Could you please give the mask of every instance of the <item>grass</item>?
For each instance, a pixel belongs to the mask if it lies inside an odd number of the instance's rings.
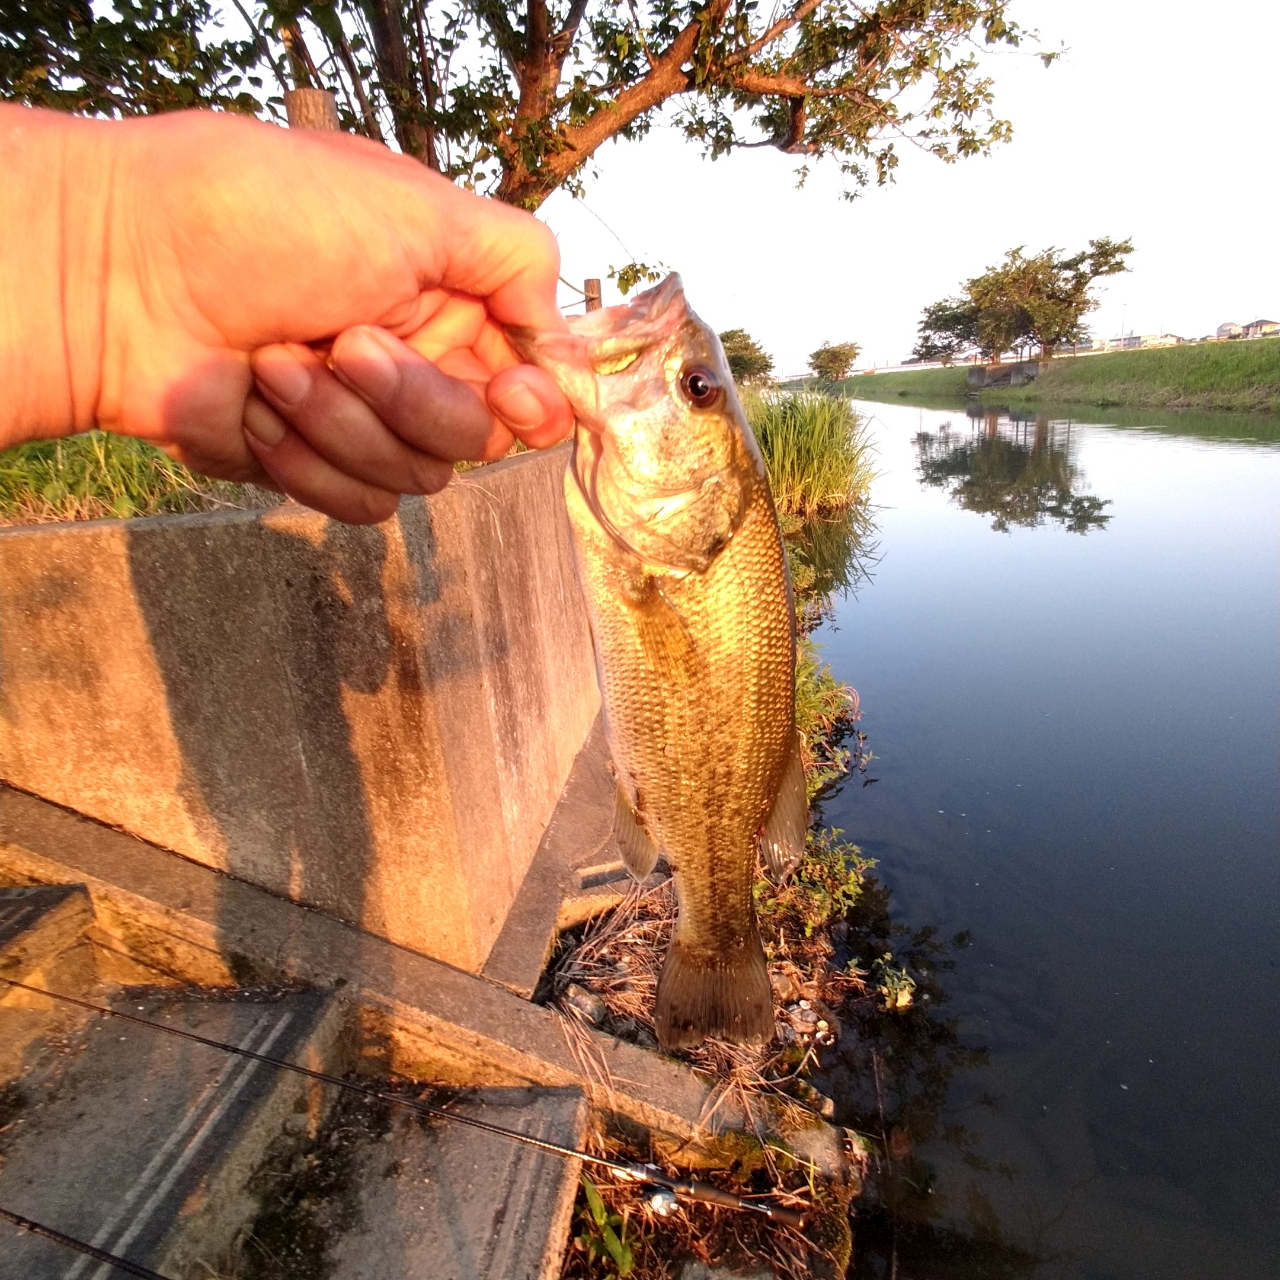
[[[899,397],[915,399],[964,397],[967,389],[967,365],[957,367],[862,375],[848,379],[840,385],[842,393],[859,400],[890,401]]]
[[[778,393],[768,397],[751,394],[744,396],[744,406],[764,456],[778,512],[806,519],[831,515],[864,502],[872,479],[871,449],[863,421],[846,398],[815,392]]]
[[[1009,403],[1074,402],[1094,404],[1280,412],[1280,338],[1151,349],[1053,361],[1034,383],[1002,393]]]
[[[0,524],[22,524],[116,518],[210,510],[222,507],[262,506],[268,495],[257,488],[210,480],[196,475],[150,444],[131,438],[94,431],[61,439],[26,443],[0,452]]]
[[[1280,338],[1200,344],[1053,360],[1034,382],[1018,388],[996,388],[980,392],[977,399],[1003,405],[1073,404],[1237,411],[1280,412]],[[967,392],[967,366],[858,376],[840,385],[843,393],[856,399],[884,401],[906,398],[917,401],[943,397],[964,397]]]

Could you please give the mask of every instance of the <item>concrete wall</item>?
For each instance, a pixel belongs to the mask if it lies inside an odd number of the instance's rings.
[[[975,365],[969,367],[967,384],[970,389],[1007,386],[1015,387],[1024,385],[1034,380],[1048,363],[1030,360],[1010,363],[987,365]]]
[[[462,969],[478,972],[506,916],[599,703],[588,632],[576,582],[560,487],[566,456],[559,449],[471,472],[431,499],[403,501],[397,518],[377,528],[349,528],[294,504],[271,510],[0,530],[0,779]]]

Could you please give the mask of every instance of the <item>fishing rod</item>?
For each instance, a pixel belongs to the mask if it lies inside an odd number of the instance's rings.
[[[0,1206],[0,1218],[5,1219],[21,1229],[46,1238],[142,1280],[170,1280],[166,1276],[119,1256]]]
[[[759,1214],[778,1224],[800,1231],[804,1224],[804,1214],[783,1207],[749,1200],[700,1180],[671,1177],[652,1164],[616,1161],[500,1126],[473,1116],[460,1114],[417,1100],[391,1094],[357,1082],[306,1067],[68,995],[32,986],[0,975],[0,982],[32,993],[117,1018],[234,1055],[248,1058],[392,1105],[487,1132],[565,1158],[575,1159],[608,1170],[623,1181],[632,1181],[657,1188],[649,1197],[650,1206],[661,1216],[675,1208],[673,1197]]]

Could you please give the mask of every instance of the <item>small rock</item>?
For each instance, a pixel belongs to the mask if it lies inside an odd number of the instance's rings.
[[[564,1002],[590,1024],[598,1027],[604,1022],[607,1012],[605,1004],[601,998],[578,984],[570,984],[563,995]]]
[[[779,971],[770,975],[771,985],[776,998],[783,1004],[790,1004],[799,998],[800,994],[799,984],[791,974]]]

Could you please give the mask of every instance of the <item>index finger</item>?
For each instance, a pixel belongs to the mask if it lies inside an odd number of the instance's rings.
[[[567,325],[555,301],[560,265],[559,247],[551,230],[530,214],[503,203],[456,189],[456,198],[447,202],[442,285],[484,300],[489,315],[498,323],[544,330],[563,330]]]

